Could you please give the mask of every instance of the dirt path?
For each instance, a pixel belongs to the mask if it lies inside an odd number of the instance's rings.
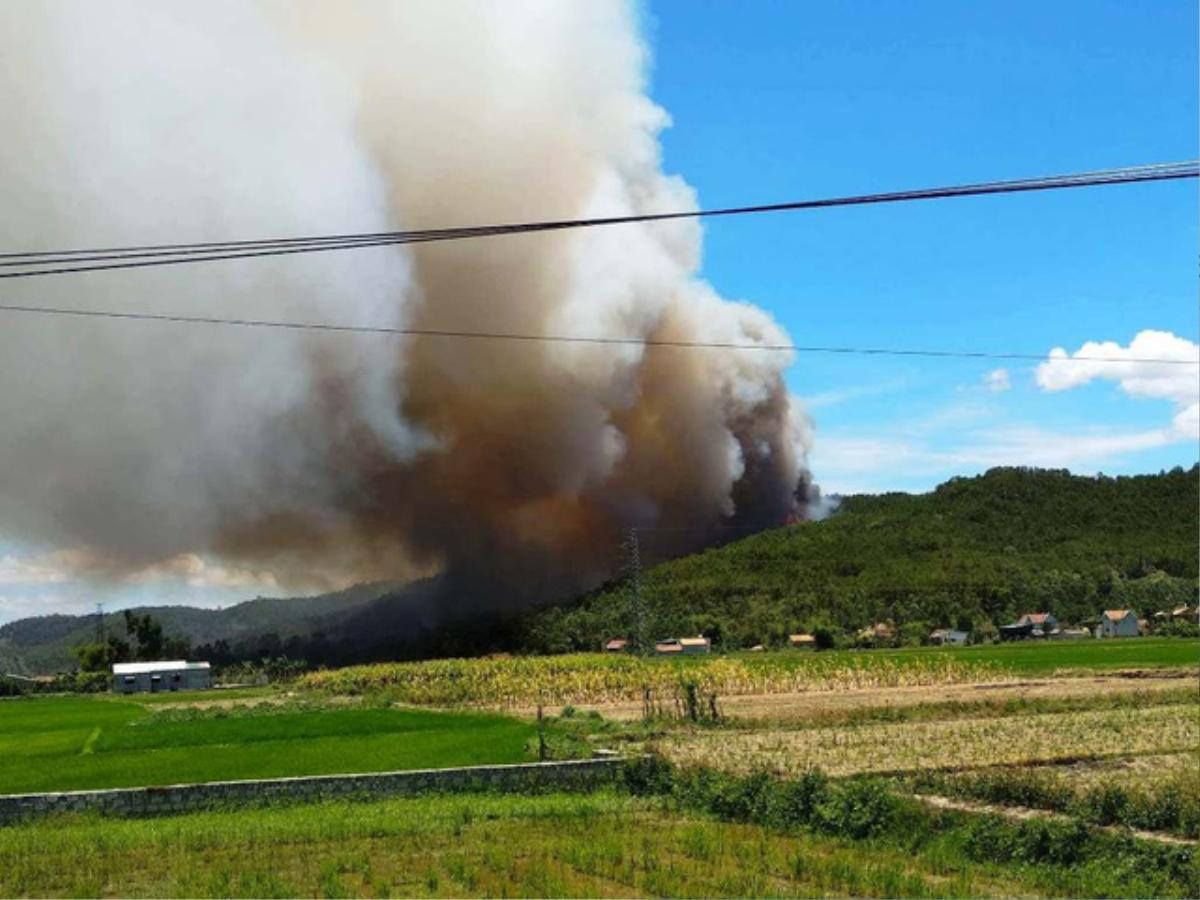
[[[800,721],[822,712],[891,707],[897,708],[948,702],[1002,702],[1015,699],[1053,699],[1166,691],[1193,688],[1200,702],[1200,684],[1194,674],[1165,673],[1159,676],[1140,672],[1137,678],[1127,674],[1031,679],[1016,681],[882,688],[840,691],[817,691],[801,693],[724,696],[719,700],[722,713],[730,718],[765,719],[781,722]],[[606,717],[618,720],[632,720],[642,718],[642,706],[640,701],[600,704],[578,704],[577,708],[585,711],[596,710]],[[518,715],[536,716],[536,707],[512,709]]]
[[[1065,822],[1074,821],[1072,817],[1053,811],[1026,807],[993,805],[959,800],[937,795],[914,794],[913,797],[935,808],[979,814],[994,814],[1016,820],[1040,819]],[[1200,841],[1159,832],[1144,831],[1112,826],[1091,825],[1090,827],[1111,834],[1126,834],[1144,840],[1179,846],[1195,847],[1200,846]]]

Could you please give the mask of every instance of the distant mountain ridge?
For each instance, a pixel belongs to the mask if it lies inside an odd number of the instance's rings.
[[[396,591],[401,585],[387,582],[358,585],[338,592],[294,598],[257,598],[219,609],[208,609],[184,606],[143,606],[131,610],[139,614],[148,613],[161,622],[167,635],[182,637],[197,645],[223,640],[230,642],[272,632],[283,638],[337,630],[339,624],[380,597]],[[98,616],[52,614],[16,620],[0,627],[0,671],[29,675],[50,673],[72,668],[75,663],[74,648],[95,639]],[[124,634],[124,613],[104,614],[104,627],[107,633]]]

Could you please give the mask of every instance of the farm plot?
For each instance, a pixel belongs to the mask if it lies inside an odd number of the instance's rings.
[[[1195,703],[1156,706],[1091,710],[1005,717],[971,718],[787,730],[713,730],[674,735],[659,742],[658,747],[671,760],[684,764],[709,766],[740,773],[762,770],[793,776],[815,768],[836,775],[972,768],[1000,765],[1024,765],[1062,760],[1170,752],[1195,752],[1200,743],[1200,717]]]
[[[359,803],[338,802],[226,813],[198,813],[152,820],[107,820],[75,816],[0,828],[0,896],[256,897],[323,896],[465,897],[470,896],[578,897],[810,896],[933,897],[1180,895],[1182,886],[1126,876],[1114,877],[1111,866],[1017,866],[973,859],[964,850],[965,833],[927,831],[906,842],[884,836],[865,844],[807,832],[784,832],[666,807],[656,799],[606,793],[528,797],[485,795],[434,796]]]
[[[1052,642],[958,648],[912,648],[900,650],[744,653],[668,659],[582,653],[545,657],[514,657],[439,660],[357,666],[308,674],[299,681],[299,689],[329,695],[384,694],[403,703],[440,706],[464,705],[521,708],[538,704],[559,705],[640,704],[647,688],[661,698],[675,695],[686,682],[723,698],[1012,682],[1032,678],[1134,670],[1141,673],[1195,675],[1200,657],[1200,642],[1189,639],[1133,639],[1124,641]]]
[[[1200,756],[1193,752],[1098,760],[1073,764],[996,768],[957,773],[924,773],[905,780],[917,792],[995,805],[1069,814],[1092,824],[1121,825],[1144,831],[1166,833],[1189,839],[1200,838]]]
[[[141,704],[98,697],[14,699],[0,703],[0,793],[14,793],[170,784],[222,780],[394,770],[529,761],[526,747],[536,728],[530,723],[495,715],[367,707],[325,708],[319,705],[267,704],[224,710],[153,709]]]
[[[800,654],[786,652],[728,657],[711,656],[676,659],[642,659],[625,655],[576,654],[564,656],[437,660],[422,662],[359,666],[310,674],[301,679],[299,688],[331,694],[382,693],[399,702],[424,705],[463,705],[521,707],[541,703],[553,705],[640,701],[646,688],[661,696],[672,696],[684,683],[693,683],[702,692],[724,696],[845,690],[1006,680],[1011,676],[995,664],[940,654],[897,655],[861,653]]]

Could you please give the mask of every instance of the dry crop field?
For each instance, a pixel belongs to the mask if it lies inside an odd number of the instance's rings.
[[[743,773],[759,770],[794,776],[814,768],[836,775],[966,769],[1000,765],[1025,765],[1092,758],[1196,751],[1200,744],[1200,719],[1196,703],[1178,702],[1170,695],[1146,696],[1146,705],[1046,713],[1031,711],[1010,716],[977,718],[972,715],[932,721],[906,721],[809,728],[767,727],[744,729],[708,729],[670,736],[656,744],[668,758],[686,765],[702,765]],[[1173,701],[1160,705],[1148,705],[1158,698]]]

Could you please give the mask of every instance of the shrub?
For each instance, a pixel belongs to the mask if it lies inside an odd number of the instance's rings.
[[[625,764],[622,774],[622,779],[626,788],[635,796],[665,795],[671,793],[674,782],[674,768],[671,763],[657,755],[648,755],[631,760]]]
[[[777,824],[785,828],[797,828],[808,824],[813,821],[818,805],[828,798],[830,787],[829,778],[818,770],[813,770],[803,774],[799,779],[783,783],[778,789]]]
[[[721,817],[729,820],[765,824],[774,818],[772,798],[779,786],[773,779],[763,772],[743,778],[723,779],[711,797],[708,806],[711,811]]]
[[[873,836],[890,828],[894,822],[897,808],[896,798],[886,783],[879,779],[866,779],[836,784],[815,806],[815,824],[824,831],[857,839]]]

